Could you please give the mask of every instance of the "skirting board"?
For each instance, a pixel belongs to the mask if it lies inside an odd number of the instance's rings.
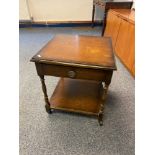
[[[30,22],[31,21],[27,22],[20,22],[19,20],[19,28],[32,27],[73,27],[86,26],[90,26],[92,25],[92,21],[76,21],[72,22],[74,21],[63,22],[59,22],[55,21],[56,22],[52,21],[53,22],[47,21],[49,22],[44,21]],[[95,21],[94,24],[96,26],[102,26],[102,21]]]

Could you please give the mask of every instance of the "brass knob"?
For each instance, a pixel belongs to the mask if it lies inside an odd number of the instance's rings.
[[[76,75],[75,71],[69,71],[68,74],[69,78],[74,78]]]

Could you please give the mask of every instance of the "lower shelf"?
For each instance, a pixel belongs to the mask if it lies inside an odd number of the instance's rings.
[[[102,103],[101,95],[103,90],[101,82],[84,80],[71,79],[65,78],[61,78],[58,83],[55,89],[53,94],[50,99],[50,106],[52,109],[56,109],[58,110],[74,112],[93,115],[98,115],[100,107],[101,101]]]

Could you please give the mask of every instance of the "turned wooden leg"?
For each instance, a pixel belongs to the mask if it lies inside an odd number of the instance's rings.
[[[47,91],[45,83],[45,80],[43,75],[41,75],[39,76],[41,81],[43,93],[44,93],[45,107],[45,108],[47,112],[47,113],[51,114],[52,112],[50,107],[50,103],[48,99]]]
[[[92,29],[94,26],[94,21],[95,9],[95,5],[93,5],[92,16]]]
[[[107,93],[109,85],[108,84],[104,84],[106,85],[103,87],[102,102],[100,106],[100,110],[98,116],[98,120],[101,127],[103,124],[103,119],[104,105],[107,97]]]

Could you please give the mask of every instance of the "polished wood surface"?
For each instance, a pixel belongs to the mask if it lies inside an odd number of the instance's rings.
[[[99,110],[101,101],[102,101],[101,82],[90,81],[82,80],[77,80],[65,78],[61,78],[57,85],[57,86],[50,100],[50,105],[52,109],[55,109],[68,111],[69,110],[73,112],[84,113],[96,115],[98,115]]]
[[[117,38],[119,29],[120,27],[121,20],[117,15],[116,17],[113,13],[109,12],[108,15],[107,22],[106,23],[106,27],[105,31],[104,36],[108,36],[112,38],[112,42],[114,48],[115,47],[115,43]]]
[[[85,66],[91,68],[106,68],[114,70],[116,69],[113,52],[112,46],[110,38],[99,37],[93,36],[88,36],[68,35],[56,35],[50,42],[41,49],[39,53],[32,58],[32,61],[39,62],[41,62],[53,64],[64,64],[80,66]]]
[[[125,9],[113,9],[108,12],[107,25],[105,33],[106,38],[107,37],[111,37],[112,39],[114,49],[116,54],[119,58],[121,61],[134,77],[135,75],[135,71],[134,67],[135,63],[135,31],[134,12],[133,10]],[[111,25],[115,25],[112,29]]]
[[[128,34],[129,27],[129,23],[126,21],[122,20],[121,23],[120,28],[119,30],[117,39],[115,48],[115,52],[118,54],[119,54],[120,57],[122,57],[122,61],[125,63],[127,63],[125,58],[125,56],[126,58],[129,53],[127,52],[129,45],[128,47],[129,43],[129,36],[128,38],[129,32]],[[124,50],[125,49],[127,50]]]
[[[135,38],[134,33],[135,35],[135,29],[133,24],[131,24],[127,21],[122,21],[118,35],[118,36],[115,48],[116,53],[121,59],[125,65],[130,71],[132,74],[133,76],[134,74],[134,73],[132,69],[135,62],[135,52],[134,54],[135,50],[134,51],[135,47]]]
[[[44,75],[39,75],[41,81],[43,93],[44,93],[44,98],[46,105],[45,103],[45,108],[48,113],[51,113],[50,104],[49,100],[48,99],[47,91],[45,83]]]
[[[119,17],[120,17],[120,18],[132,23],[133,24],[135,24],[135,10],[127,9],[112,9],[108,12],[110,13],[110,12],[115,15]]]
[[[39,76],[40,75],[48,75],[60,77],[66,77],[76,79],[85,79],[90,80],[103,81],[107,81],[108,78],[106,77],[111,76],[112,72],[111,70],[104,70],[104,71],[97,69],[79,67],[56,65],[52,65],[51,67],[51,64],[36,63],[36,68]]]
[[[133,9],[130,13],[129,17],[129,21],[133,23],[134,25],[135,23],[135,10]]]
[[[36,69],[39,76],[41,80],[43,93],[44,93],[45,107],[47,112],[50,113],[55,109],[60,110],[75,112],[81,112],[81,113],[97,115],[98,119],[100,125],[103,125],[103,114],[104,106],[106,99],[108,87],[111,82],[113,71],[116,70],[116,66],[111,42],[111,38],[79,36],[75,35],[58,35],[53,39],[39,51],[36,55],[32,57],[31,61],[35,62]],[[55,76],[62,77],[58,84],[50,100],[48,100],[47,91],[44,78],[45,75]],[[103,88],[102,83],[105,83]]]

